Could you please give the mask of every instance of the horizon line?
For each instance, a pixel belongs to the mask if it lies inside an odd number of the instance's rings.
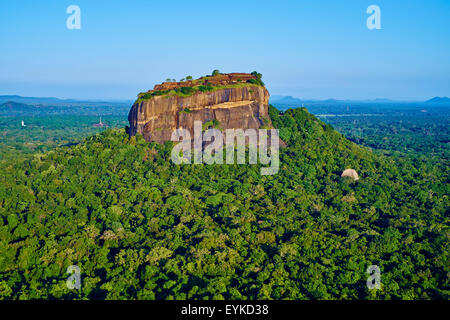
[[[341,102],[382,102],[383,99],[386,102],[426,102],[432,99],[437,98],[446,99],[450,99],[449,97],[445,96],[436,96],[422,100],[418,99],[404,99],[382,98],[366,98],[352,99],[346,98],[342,99],[334,98],[301,98],[289,95],[271,94],[271,97],[275,96],[283,98],[289,98],[302,101],[317,102],[332,101]],[[0,94],[0,97],[15,97],[29,99],[55,99],[60,100],[64,102],[69,102],[73,101],[78,102],[128,102],[133,101],[136,99],[124,98],[69,98],[63,98],[55,96],[27,96],[16,94]]]

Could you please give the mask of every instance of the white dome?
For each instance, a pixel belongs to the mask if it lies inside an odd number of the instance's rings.
[[[349,177],[353,178],[354,181],[359,180],[359,177],[357,172],[353,169],[346,169],[346,171],[345,169],[341,175],[341,177]]]

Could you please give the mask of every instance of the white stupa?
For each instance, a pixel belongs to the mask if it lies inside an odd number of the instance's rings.
[[[349,169],[351,168],[344,170],[342,174],[341,173],[341,177],[349,177],[356,181],[357,180],[359,180],[359,177],[357,172],[353,169]]]

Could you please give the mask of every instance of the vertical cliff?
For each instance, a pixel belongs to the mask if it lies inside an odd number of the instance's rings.
[[[155,89],[141,95],[132,107],[129,114],[130,130],[131,135],[138,133],[142,134],[147,141],[165,142],[171,139],[172,132],[178,128],[189,129],[193,134],[194,121],[200,121],[204,124],[212,124],[222,130],[231,128],[236,129],[259,128],[263,126],[270,127],[271,123],[268,111],[269,94],[267,90],[257,78],[249,74],[231,74],[218,77],[207,77],[185,83],[169,83],[155,86]]]

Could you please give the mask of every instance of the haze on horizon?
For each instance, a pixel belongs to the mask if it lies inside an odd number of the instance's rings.
[[[272,95],[288,95],[305,99],[347,99],[358,100],[382,98],[397,100],[426,100],[435,96],[450,96],[450,2],[443,0],[421,1],[417,0],[339,1],[324,0],[318,1],[294,0],[281,2],[248,0],[244,1],[231,0],[226,3],[213,1],[183,1],[159,2],[138,0],[134,1],[92,1],[82,0],[60,1],[2,0],[0,4],[0,38],[3,44],[0,59],[0,95],[45,96],[80,99],[134,99],[138,92],[145,91],[168,78],[180,79],[190,75],[195,78],[209,73],[216,68],[224,72],[250,72],[256,70],[263,74],[263,79]],[[366,25],[368,5],[377,4],[381,10],[381,30],[369,30]],[[74,4],[81,8],[81,30],[67,30],[67,7]]]

